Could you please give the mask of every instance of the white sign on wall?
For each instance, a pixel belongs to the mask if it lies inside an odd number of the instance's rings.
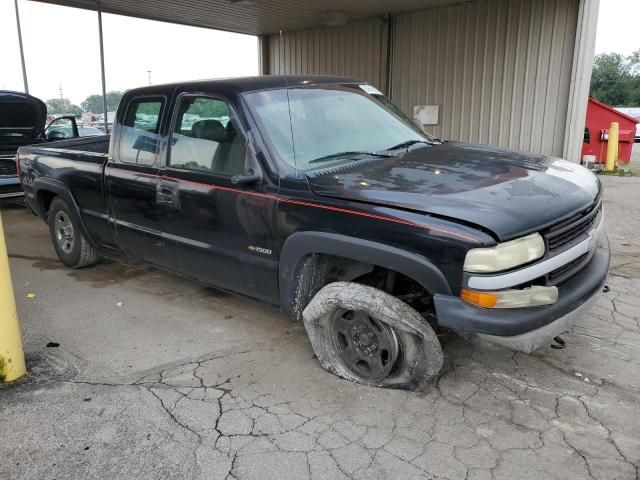
[[[413,117],[422,125],[437,125],[439,122],[439,105],[415,105],[413,111]]]

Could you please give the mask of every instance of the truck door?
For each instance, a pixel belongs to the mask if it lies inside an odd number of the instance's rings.
[[[163,231],[176,241],[180,270],[207,283],[267,301],[277,302],[277,262],[273,231],[276,197],[263,182],[257,181],[260,177],[257,162],[253,164],[244,128],[228,102],[222,99],[203,95],[181,94],[177,99],[172,122],[166,165],[161,175],[168,188],[177,189],[179,207],[164,219]]]
[[[163,96],[142,96],[129,99],[124,115],[120,118],[113,135],[112,157],[105,170],[105,175],[110,207],[110,220],[115,227],[115,237],[118,244],[125,252],[134,257],[170,269],[175,258],[175,244],[163,236],[161,221],[165,216],[174,209],[176,197],[163,189],[159,174],[162,121],[166,107],[167,99]]]

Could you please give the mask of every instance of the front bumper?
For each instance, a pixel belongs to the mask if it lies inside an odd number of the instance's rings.
[[[16,198],[21,197],[24,195],[20,182],[19,178],[16,176],[0,176],[0,199]]]
[[[599,239],[594,253],[589,263],[572,277],[558,285],[559,295],[558,302],[549,306],[518,309],[485,309],[472,306],[464,302],[458,297],[438,294],[434,296],[435,307],[439,325],[462,332],[478,334],[484,338],[526,352],[530,352],[539,347],[552,338],[564,332],[594,304],[606,281],[610,262],[610,247],[606,235],[602,234]]]

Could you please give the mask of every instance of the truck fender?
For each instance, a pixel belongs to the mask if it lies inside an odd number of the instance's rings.
[[[280,255],[279,274],[279,284],[280,304],[284,311],[294,312],[295,293],[299,267],[307,256],[314,254],[322,254],[331,255],[374,265],[398,272],[414,280],[432,294],[452,294],[450,287],[441,271],[426,258],[418,254],[406,251],[399,248],[376,242],[338,234],[322,232],[307,231],[295,233],[288,237],[284,244]]]
[[[39,199],[39,192],[45,191],[53,193],[65,201],[70,208],[70,214],[75,224],[80,226],[81,232],[87,240],[92,246],[96,246],[84,222],[80,213],[80,209],[71,192],[65,184],[55,179],[41,177],[35,179],[32,184],[33,194],[33,200],[30,204],[35,213],[47,223],[47,213],[44,209]]]

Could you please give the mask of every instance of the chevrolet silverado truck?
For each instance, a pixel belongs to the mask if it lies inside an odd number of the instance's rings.
[[[347,78],[315,76],[270,76],[141,87],[124,94],[111,135],[19,148],[19,173],[29,207],[48,224],[53,245],[61,261],[70,268],[88,267],[104,256],[127,255],[210,285],[277,306],[303,322],[321,367],[339,376],[369,385],[417,390],[426,387],[444,365],[439,332],[454,331],[529,353],[565,331],[590,308],[605,285],[610,261],[609,244],[603,229],[602,187],[597,177],[581,166],[555,158],[478,145],[441,141],[428,135],[371,85]]]
[[[78,129],[74,116],[63,116],[53,120],[49,125],[45,127],[47,112],[47,108],[44,102],[35,97],[24,93],[12,91],[0,91],[0,200],[22,197],[23,191],[17,174],[15,156],[19,147],[38,143],[82,136],[88,133]]]

